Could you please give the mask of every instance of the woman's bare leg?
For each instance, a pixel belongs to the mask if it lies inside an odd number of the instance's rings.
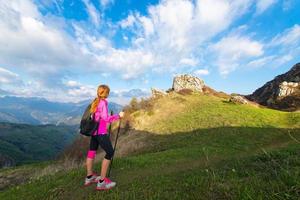
[[[87,177],[88,176],[93,174],[93,163],[94,159],[88,158],[86,160],[87,173]]]
[[[107,171],[111,161],[107,159],[104,158],[102,162],[101,173],[101,177],[102,179],[106,178]]]

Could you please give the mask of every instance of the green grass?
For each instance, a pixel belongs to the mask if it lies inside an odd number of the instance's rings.
[[[158,123],[153,124],[152,129],[160,133],[170,133],[168,134],[158,134],[152,131],[145,131],[139,134],[144,134],[148,145],[129,156],[115,159],[113,164],[112,179],[117,182],[117,186],[113,190],[103,192],[95,191],[95,186],[86,187],[82,186],[85,175],[85,168],[80,168],[65,172],[61,171],[53,175],[44,176],[39,179],[21,185],[8,188],[0,192],[0,199],[256,199],[297,199],[300,195],[300,138],[299,113],[288,113],[242,105],[229,104],[215,97],[199,96],[194,95],[189,97],[185,103],[189,103],[190,109],[162,120]],[[97,163],[95,167],[99,169],[101,163]]]
[[[191,131],[195,129],[202,128],[227,127],[227,126],[234,127],[279,127],[283,128],[296,127],[300,127],[300,113],[290,113],[264,108],[259,108],[249,105],[238,105],[231,103],[224,99],[212,96],[208,96],[199,94],[195,94],[190,96],[183,96],[179,100],[175,98],[173,101],[178,101],[178,104],[185,104],[184,112],[174,114],[162,119],[146,128],[149,131],[157,133],[171,133],[179,131]],[[167,105],[162,108],[162,112],[165,110],[171,109]]]

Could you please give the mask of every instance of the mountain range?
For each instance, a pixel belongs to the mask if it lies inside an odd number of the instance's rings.
[[[27,124],[37,125],[44,124],[51,124],[60,125],[58,124],[74,125],[79,124],[82,115],[85,109],[91,101],[91,100],[82,101],[78,103],[69,103],[53,102],[49,101],[44,98],[38,98],[34,97],[32,98],[28,98],[12,96],[5,96],[0,98],[0,122],[22,123]],[[109,110],[111,110],[115,113],[119,112],[122,108],[122,106],[113,102],[109,102]]]

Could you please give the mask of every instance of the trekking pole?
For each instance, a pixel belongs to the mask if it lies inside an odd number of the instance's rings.
[[[117,135],[115,141],[113,152],[114,153],[115,153],[117,142],[119,135],[121,124],[121,119],[120,119],[118,128]],[[113,162],[114,154],[113,155],[113,156],[111,160],[110,167],[109,168],[108,177],[110,177],[110,173]]]
[[[109,125],[108,132],[109,137],[110,139],[111,131],[111,122]],[[111,110],[111,117],[113,114],[113,110]]]

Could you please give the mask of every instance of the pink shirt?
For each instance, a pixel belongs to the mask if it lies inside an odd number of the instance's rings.
[[[119,120],[120,116],[118,114],[112,115],[110,116],[108,113],[108,103],[106,99],[101,99],[97,107],[95,114],[95,118],[98,122],[100,117],[100,123],[98,128],[98,132],[95,131],[93,134],[94,135],[96,135],[96,133],[99,135],[107,134],[107,130],[108,124],[113,122]]]

